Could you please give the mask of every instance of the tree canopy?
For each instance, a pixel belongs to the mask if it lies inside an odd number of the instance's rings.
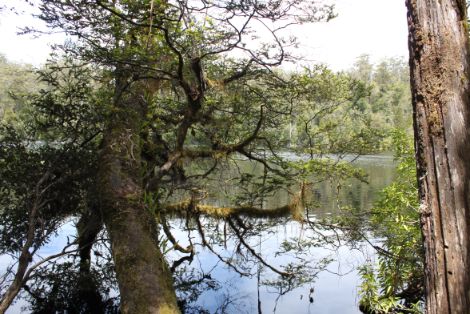
[[[212,234],[204,224],[203,215],[223,218],[241,248],[294,287],[306,273],[291,265],[281,269],[264,260],[245,239],[252,227],[241,218],[278,217],[288,214],[303,222],[304,192],[315,182],[333,178],[367,180],[362,173],[343,160],[367,153],[385,151],[390,145],[388,131],[395,127],[408,127],[408,121],[402,118],[409,95],[406,91],[406,67],[398,60],[386,60],[374,68],[363,56],[349,73],[336,73],[323,66],[314,66],[292,74],[278,67],[284,62],[295,59],[293,48],[297,42],[284,31],[292,24],[326,21],[334,17],[333,7],[310,1],[289,0],[279,1],[121,1],[44,0],[39,3],[40,17],[54,31],[64,31],[71,39],[55,48],[55,55],[37,74],[39,84],[10,93],[18,103],[14,105],[0,97],[3,110],[0,138],[1,252],[14,255],[19,264],[11,266],[4,282],[0,312],[5,311],[21,288],[29,294],[36,312],[56,307],[78,313],[120,310],[124,313],[178,313],[185,305],[176,301],[173,277],[181,287],[177,274],[185,262],[192,260],[196,246],[181,247],[172,234],[169,219],[176,214],[197,231],[203,245],[230,267],[242,272],[242,268],[216,252],[208,238]],[[37,262],[37,251],[69,220],[74,218],[77,235],[57,254]],[[211,196],[206,182],[221,176],[242,186],[229,191],[230,204],[210,204]],[[264,198],[281,188],[288,191],[289,201],[274,208],[262,208]],[[184,256],[169,266],[164,254],[168,243]],[[75,281],[72,288],[61,295],[60,275]],[[68,298],[84,305],[79,309],[68,308],[62,302]],[[110,297],[105,283],[119,290],[119,301]],[[100,245],[104,253],[93,261],[91,251]],[[258,165],[260,172],[242,167],[247,162]],[[14,67],[2,59],[1,71]],[[286,155],[293,152],[303,158],[295,160]],[[8,74],[9,82],[14,81],[14,74]],[[235,165],[236,171],[230,171],[228,165]]]

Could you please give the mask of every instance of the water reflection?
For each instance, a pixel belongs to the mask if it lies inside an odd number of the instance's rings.
[[[162,250],[167,253],[169,263],[175,271],[175,283],[181,306],[188,313],[359,313],[356,293],[359,280],[356,267],[375,253],[365,242],[354,242],[354,250],[347,243],[348,238],[343,231],[331,228],[326,221],[344,213],[339,209],[346,206],[362,210],[370,208],[377,192],[393,180],[394,164],[390,157],[368,156],[357,159],[354,163],[368,174],[368,184],[354,179],[339,181],[332,178],[307,187],[309,196],[303,221],[295,221],[288,217],[277,217],[273,219],[252,218],[247,215],[233,215],[221,220],[198,213],[189,218],[183,217],[167,217],[166,221],[175,241],[183,248],[194,247],[194,253],[188,254],[172,250],[173,246],[161,229]],[[8,312],[18,314],[20,305],[36,313],[52,313],[57,310],[69,313],[86,313],[77,284],[80,280],[77,260],[69,257],[51,268],[44,268],[23,294],[23,300]],[[235,167],[227,167],[207,180],[205,185],[198,191],[205,190],[201,202],[214,206],[227,206],[245,204],[266,208],[275,208],[292,202],[294,195],[290,189],[275,189],[262,194],[256,194],[249,184],[239,184],[240,173],[262,174],[262,169],[254,164],[242,161]],[[101,236],[101,246],[96,246],[93,251],[93,265],[89,288],[91,296],[102,303],[101,312],[116,313],[119,303],[113,268],[104,232]],[[57,238],[45,250],[56,251],[61,249],[69,236],[74,234],[73,223],[69,223]],[[168,202],[177,201],[194,192],[190,189],[169,195]],[[49,300],[55,300],[56,304],[48,305]],[[368,224],[366,219],[359,223]],[[362,225],[356,225],[358,231]]]
[[[322,221],[343,213],[340,208],[346,206],[363,210],[371,207],[377,192],[393,180],[394,172],[394,164],[390,157],[371,157],[357,159],[354,163],[368,173],[368,184],[352,179],[345,182],[327,181],[314,185],[310,191],[312,197],[306,212],[308,219],[302,222],[293,221],[288,218],[264,219],[240,218],[240,224],[203,217],[201,221],[206,239],[211,248],[206,247],[195,227],[191,230],[183,221],[175,219],[172,223],[172,230],[179,243],[187,244],[188,230],[193,240],[199,247],[190,268],[192,272],[200,271],[200,278],[207,278],[211,283],[192,304],[186,301],[190,313],[192,307],[198,309],[193,313],[201,313],[202,309],[210,313],[359,313],[357,302],[357,287],[359,279],[356,267],[375,254],[365,242],[354,242],[354,249],[349,245],[340,245],[346,236],[342,231],[329,229]],[[224,195],[240,193],[241,186],[226,186],[206,187],[210,192],[204,202],[225,207],[231,200]],[[263,198],[260,205],[266,208],[271,208],[291,202],[292,195],[282,190],[269,197]],[[243,165],[252,173],[258,173],[255,165]],[[293,277],[279,275],[283,271],[293,273]],[[186,296],[180,292],[181,298]]]
[[[294,277],[284,277],[276,273],[263,264],[246,250],[240,247],[240,243],[236,239],[223,240],[214,245],[214,249],[231,263],[237,270],[223,262],[208,249],[200,248],[191,266],[194,271],[200,270],[201,276],[211,280],[216,279],[216,284],[210,284],[215,288],[203,292],[195,304],[205,309],[210,313],[310,313],[358,313],[355,294],[358,281],[355,267],[364,261],[364,251],[352,250],[345,246],[325,245],[325,237],[333,236],[333,233],[324,232],[320,234],[296,222],[285,222],[280,225],[269,227],[253,236],[245,235],[246,239],[250,246],[256,249],[256,253],[274,268],[293,273]],[[181,234],[180,240],[183,241],[185,235]]]

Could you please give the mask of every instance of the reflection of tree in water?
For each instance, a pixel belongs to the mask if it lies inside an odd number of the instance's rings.
[[[263,305],[263,295],[259,293],[260,288],[275,296],[274,311],[280,298],[303,286],[306,292],[313,288],[315,277],[331,263],[330,257],[316,257],[310,249],[335,244],[342,238],[341,232],[334,232],[334,226],[320,223],[314,214],[321,205],[318,200],[319,188],[315,185],[301,185],[300,191],[289,192],[294,189],[283,188],[284,193],[275,193],[273,188],[258,192],[261,186],[255,182],[252,186],[246,185],[239,189],[234,207],[214,206],[206,204],[214,194],[200,189],[196,190],[188,185],[184,186],[182,193],[170,192],[180,202],[166,204],[152,204],[151,195],[148,196],[149,210],[154,212],[160,226],[156,236],[170,263],[181,308],[186,313],[235,313],[251,312],[247,308],[249,300],[238,287],[217,277],[216,267],[222,267],[226,271],[251,279],[256,277],[258,286],[258,300],[260,312]],[[95,236],[103,226],[80,221],[77,225],[79,249],[60,261],[53,261],[36,270],[22,295],[31,303],[30,308],[34,313],[49,313],[52,309],[74,313],[116,313],[119,307],[119,298],[115,296],[118,290],[108,241],[103,235]],[[286,235],[277,245],[267,244],[273,236],[280,236],[279,228],[288,225],[295,225],[298,233],[292,236]],[[217,260],[209,270],[199,259],[200,255],[210,253]],[[206,309],[200,301],[200,297],[208,294],[214,297]],[[301,301],[307,304],[313,301],[313,294],[303,292]],[[234,200],[221,197],[218,204],[222,205]],[[82,225],[88,227],[84,230],[80,229]],[[268,207],[276,204],[281,205],[277,207]],[[85,214],[81,219],[87,219]]]
[[[67,238],[68,246],[76,244],[77,249],[68,254],[63,254],[56,259],[52,259],[35,269],[24,286],[23,298],[29,302],[27,309],[34,313],[119,313],[119,298],[116,293],[117,289],[117,284],[110,252],[110,248],[104,232],[95,232],[100,229],[91,230],[85,228],[81,219],[76,225],[79,236],[64,234],[59,236]],[[102,224],[96,224],[99,229]]]
[[[171,261],[170,265],[176,279],[180,305],[186,311],[203,311],[197,298],[209,290],[219,290],[219,311],[241,312],[241,304],[247,302],[246,298],[239,295],[237,289],[221,289],[227,285],[209,271],[196,265],[198,255],[209,252],[223,265],[233,272],[248,278],[257,277],[259,285],[282,297],[297,288],[312,282],[316,276],[328,263],[327,259],[314,260],[309,248],[320,247],[337,240],[338,232],[326,236],[314,215],[324,206],[318,203],[318,188],[318,181],[361,177],[360,173],[333,160],[310,160],[294,163],[284,159],[275,165],[251,162],[235,157],[216,161],[220,168],[216,171],[202,163],[198,164],[199,170],[188,167],[185,182],[176,181],[162,187],[159,195],[146,194],[145,199],[148,212],[154,215],[158,223],[152,222],[154,240]],[[12,137],[13,146],[3,147],[16,163],[10,162],[9,167],[1,169],[26,190],[40,191],[36,194],[24,193],[24,211],[9,210],[2,213],[2,219],[11,230],[4,229],[3,241],[14,237],[19,243],[6,243],[3,249],[14,255],[26,240],[29,229],[33,232],[33,254],[50,240],[60,225],[72,217],[79,217],[76,237],[68,242],[68,251],[31,270],[23,280],[26,286],[23,296],[31,302],[30,310],[43,314],[53,309],[75,313],[88,313],[115,312],[119,302],[113,295],[118,291],[109,251],[109,239],[99,235],[103,226],[95,208],[93,191],[89,191],[95,169],[86,165],[95,161],[87,150],[72,143],[59,147],[40,147],[35,150],[28,150],[24,142]],[[266,248],[263,244],[269,237],[279,233],[275,229],[287,225],[292,217],[300,230],[298,238],[286,238],[280,247],[272,246]],[[45,206],[39,208],[33,223],[27,224],[29,204],[38,200]],[[2,207],[18,201],[13,194],[3,200]],[[74,167],[69,169],[56,161],[72,163]],[[45,155],[53,162],[41,163]],[[26,174],[17,181],[20,169]],[[177,234],[171,227],[179,224]],[[12,282],[11,275],[3,283]],[[47,174],[47,180],[41,179],[43,173]],[[268,176],[266,167],[272,167]],[[26,251],[24,257],[31,258]]]
[[[87,276],[85,281],[77,266],[74,262],[65,262],[52,265],[46,269],[39,270],[29,284],[25,287],[26,297],[31,303],[30,310],[34,313],[118,313],[119,305],[118,298],[108,296],[112,285],[107,281],[103,280],[103,271],[92,271]]]
[[[321,246],[321,240],[310,236],[286,237],[276,250],[271,247],[261,251],[263,244],[276,234],[275,228],[289,223],[291,217],[282,217],[274,219],[257,218],[235,215],[222,219],[200,214],[189,219],[172,218],[168,220],[169,228],[182,228],[177,237],[173,237],[173,241],[181,241],[190,238],[193,249],[189,254],[170,252],[168,258],[173,261],[175,284],[180,306],[184,313],[249,313],[249,297],[234,284],[219,278],[213,273],[217,267],[228,268],[232,272],[247,278],[258,277],[258,286],[277,295],[276,302],[283,296],[297,288],[307,284],[312,285],[316,277],[329,263],[331,259],[325,258],[315,261],[309,252],[309,248]],[[109,244],[102,233],[90,252],[89,267],[85,266],[78,253],[52,263],[38,269],[25,288],[24,298],[30,302],[29,309],[34,313],[66,312],[71,313],[119,313],[119,300],[117,287]],[[199,254],[207,254],[208,250],[219,259],[208,269],[199,258]],[[209,304],[209,310],[197,302],[203,293],[209,293],[214,296],[213,304]],[[174,246],[162,230],[160,240],[165,243],[168,251]]]
[[[195,253],[194,261],[191,265],[193,270],[198,269],[201,273],[199,278],[205,278],[210,281],[217,277],[210,274],[216,267],[223,268],[226,276],[230,273],[252,279],[257,278],[258,289],[262,288],[278,295],[277,300],[297,288],[314,281],[318,273],[328,265],[329,259],[325,258],[318,261],[313,259],[309,248],[321,245],[319,240],[308,236],[293,238],[285,238],[277,249],[269,243],[270,239],[278,235],[276,228],[288,224],[290,218],[284,217],[273,219],[265,219],[234,215],[224,219],[201,216],[194,218],[194,222],[187,224],[191,227],[187,230],[191,235],[193,247],[202,247],[200,252]],[[249,300],[235,284],[228,292],[226,287],[231,283],[219,283],[219,293],[215,294],[215,298],[219,301],[217,313],[244,313],[241,309]],[[209,265],[199,265],[198,255],[203,253],[205,260],[209,251],[218,260],[212,262],[213,268],[207,271],[202,270]],[[262,299],[258,292],[258,301],[261,307]]]

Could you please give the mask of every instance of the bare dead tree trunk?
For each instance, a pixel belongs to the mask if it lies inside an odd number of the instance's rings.
[[[470,116],[469,81],[470,77],[469,58],[469,46],[465,0],[406,0],[408,13],[410,64],[414,115],[415,140],[421,209],[421,219],[425,250],[426,304],[427,313],[443,314],[448,313],[470,313],[470,278],[469,273],[470,233],[470,188]]]

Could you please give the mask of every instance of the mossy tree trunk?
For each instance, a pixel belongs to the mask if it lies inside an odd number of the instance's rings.
[[[421,219],[425,248],[426,306],[427,313],[470,313],[470,278],[469,274],[470,230],[470,97],[469,83],[470,73],[466,4],[464,0],[407,0],[408,13],[411,78],[413,101],[419,187],[421,207]]]
[[[158,245],[154,219],[146,210],[142,200],[142,174],[140,154],[140,135],[142,120],[145,113],[144,106],[137,96],[126,90],[126,82],[121,84],[118,80],[116,89],[113,112],[105,131],[102,146],[98,176],[99,200],[104,222],[111,240],[112,251],[120,292],[122,313],[179,313],[171,274]]]

